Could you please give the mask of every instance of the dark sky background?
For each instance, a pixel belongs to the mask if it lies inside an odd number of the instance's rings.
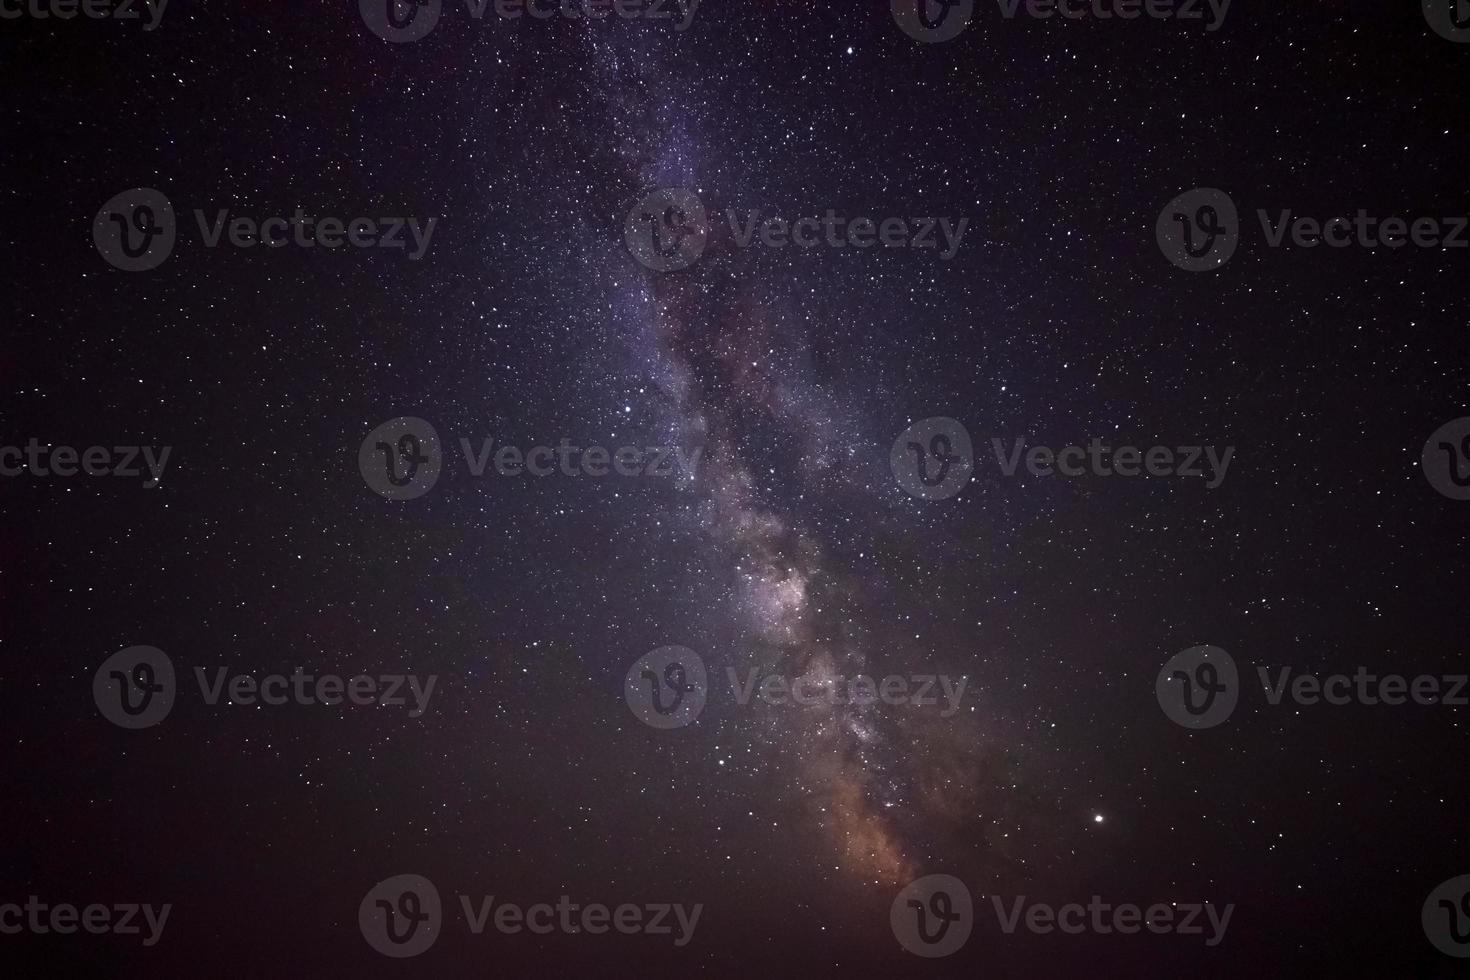
[[[1221,729],[1188,733],[1159,711],[1154,674],[1180,649],[1214,643],[1242,663],[1317,672],[1463,673],[1470,506],[1436,494],[1417,466],[1428,434],[1470,411],[1469,251],[1266,248],[1253,213],[1466,215],[1470,50],[1431,34],[1416,3],[1235,5],[1220,32],[1178,22],[1004,22],[991,3],[958,40],[921,46],[897,30],[885,3],[706,0],[685,34],[659,23],[475,22],[455,3],[424,41],[390,46],[366,30],[355,5],[174,0],[157,31],[114,21],[0,21],[8,342],[0,352],[0,444],[173,446],[161,487],[121,478],[0,479],[1,901],[173,903],[157,947],[116,936],[0,936],[0,975],[19,977],[955,976],[1464,977],[1424,939],[1418,909],[1434,885],[1469,871],[1464,707],[1271,707],[1253,690]],[[693,727],[664,733],[638,723],[621,697],[628,665],[663,644],[690,646],[718,673],[727,667],[968,676],[966,709],[949,720],[878,711],[861,738],[834,718],[715,699]],[[971,231],[953,262],[921,250],[741,250],[719,234],[693,269],[662,275],[635,263],[622,242],[623,217],[650,189],[694,187],[712,210],[970,217]],[[889,902],[911,876],[960,876],[977,896],[1235,903],[1228,938],[1000,935],[984,915],[961,953],[929,962],[903,952],[888,929]],[[385,960],[358,934],[357,904],[374,882],[405,871],[427,875],[445,897],[705,904],[693,943],[678,949],[665,937],[469,935],[454,923],[423,957]],[[1236,446],[1226,481],[1001,478],[988,466],[953,500],[910,499],[888,471],[889,447],[910,423],[933,415],[959,418],[977,440]],[[439,674],[431,712],[210,706],[184,693],[161,726],[124,732],[98,715],[90,685],[100,662],[134,643],[160,647],[192,686],[192,671]],[[429,419],[447,443],[705,444],[702,480],[470,477],[453,451],[433,492],[398,504],[370,492],[355,464],[365,434],[396,415]],[[280,216],[299,206],[318,214],[438,216],[430,252],[203,249],[191,211]],[[1159,253],[1153,224],[1166,201],[1200,185],[1228,190],[1244,217],[1245,241],[1219,273],[1185,274]],[[137,185],[163,190],[179,215],[181,242],[158,270],[123,274],[93,249],[92,218],[107,199]]]

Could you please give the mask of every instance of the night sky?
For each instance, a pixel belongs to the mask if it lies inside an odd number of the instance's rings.
[[[1435,33],[1417,2],[1232,5],[1218,31],[1204,21],[1007,18],[988,0],[954,39],[925,44],[902,31],[886,0],[705,0],[691,19],[507,20],[446,0],[428,35],[396,44],[376,35],[359,4],[173,0],[156,25],[138,0],[139,20],[0,18],[8,338],[0,357],[0,447],[170,447],[161,477],[35,474],[0,475],[0,928],[6,902],[171,904],[161,935],[0,933],[0,977],[1459,977],[1470,961],[1437,950],[1420,917],[1431,891],[1470,870],[1465,706],[1270,703],[1257,674],[1465,674],[1470,508],[1434,474],[1441,427],[1470,415],[1469,248],[1272,246],[1257,216],[1470,216],[1470,47]],[[1002,932],[991,901],[1085,905],[1095,894],[1112,903],[1235,906],[1220,943],[1199,935]],[[703,907],[692,935],[471,932],[459,899]],[[407,705],[208,703],[195,678],[238,675],[435,676],[423,713]],[[208,246],[194,215],[286,219],[434,219],[423,247],[265,247]],[[1233,447],[1224,477],[1005,473],[992,447]],[[741,245],[750,210],[765,216],[967,220],[952,256],[939,248]],[[925,705],[737,702],[726,678],[753,670],[835,689],[854,676],[964,680],[956,712]],[[973,933],[951,956],[913,956],[889,925],[901,889],[926,875],[953,875],[973,895]],[[1155,685],[1170,658],[1205,645],[1239,667],[1239,703],[1224,723],[1194,731],[1170,718]],[[437,940],[412,959],[381,956],[358,919],[380,881],[420,874],[444,901]],[[1235,253],[1203,272],[1176,267],[1155,236],[1193,189],[1219,189],[1237,211]],[[104,716],[109,657],[139,645],[162,651],[178,676],[166,718],[133,731]],[[173,250],[156,268],[126,272],[103,247],[113,199],[136,187],[159,191],[177,219]],[[494,449],[667,447],[672,473],[499,473]],[[699,656],[702,708],[668,728],[639,720],[645,658],[671,646]],[[914,494],[900,471],[915,424],[970,439],[954,493]],[[636,232],[670,218],[702,246],[685,268],[650,269]],[[401,500],[373,463],[404,447],[435,461],[433,486]]]

